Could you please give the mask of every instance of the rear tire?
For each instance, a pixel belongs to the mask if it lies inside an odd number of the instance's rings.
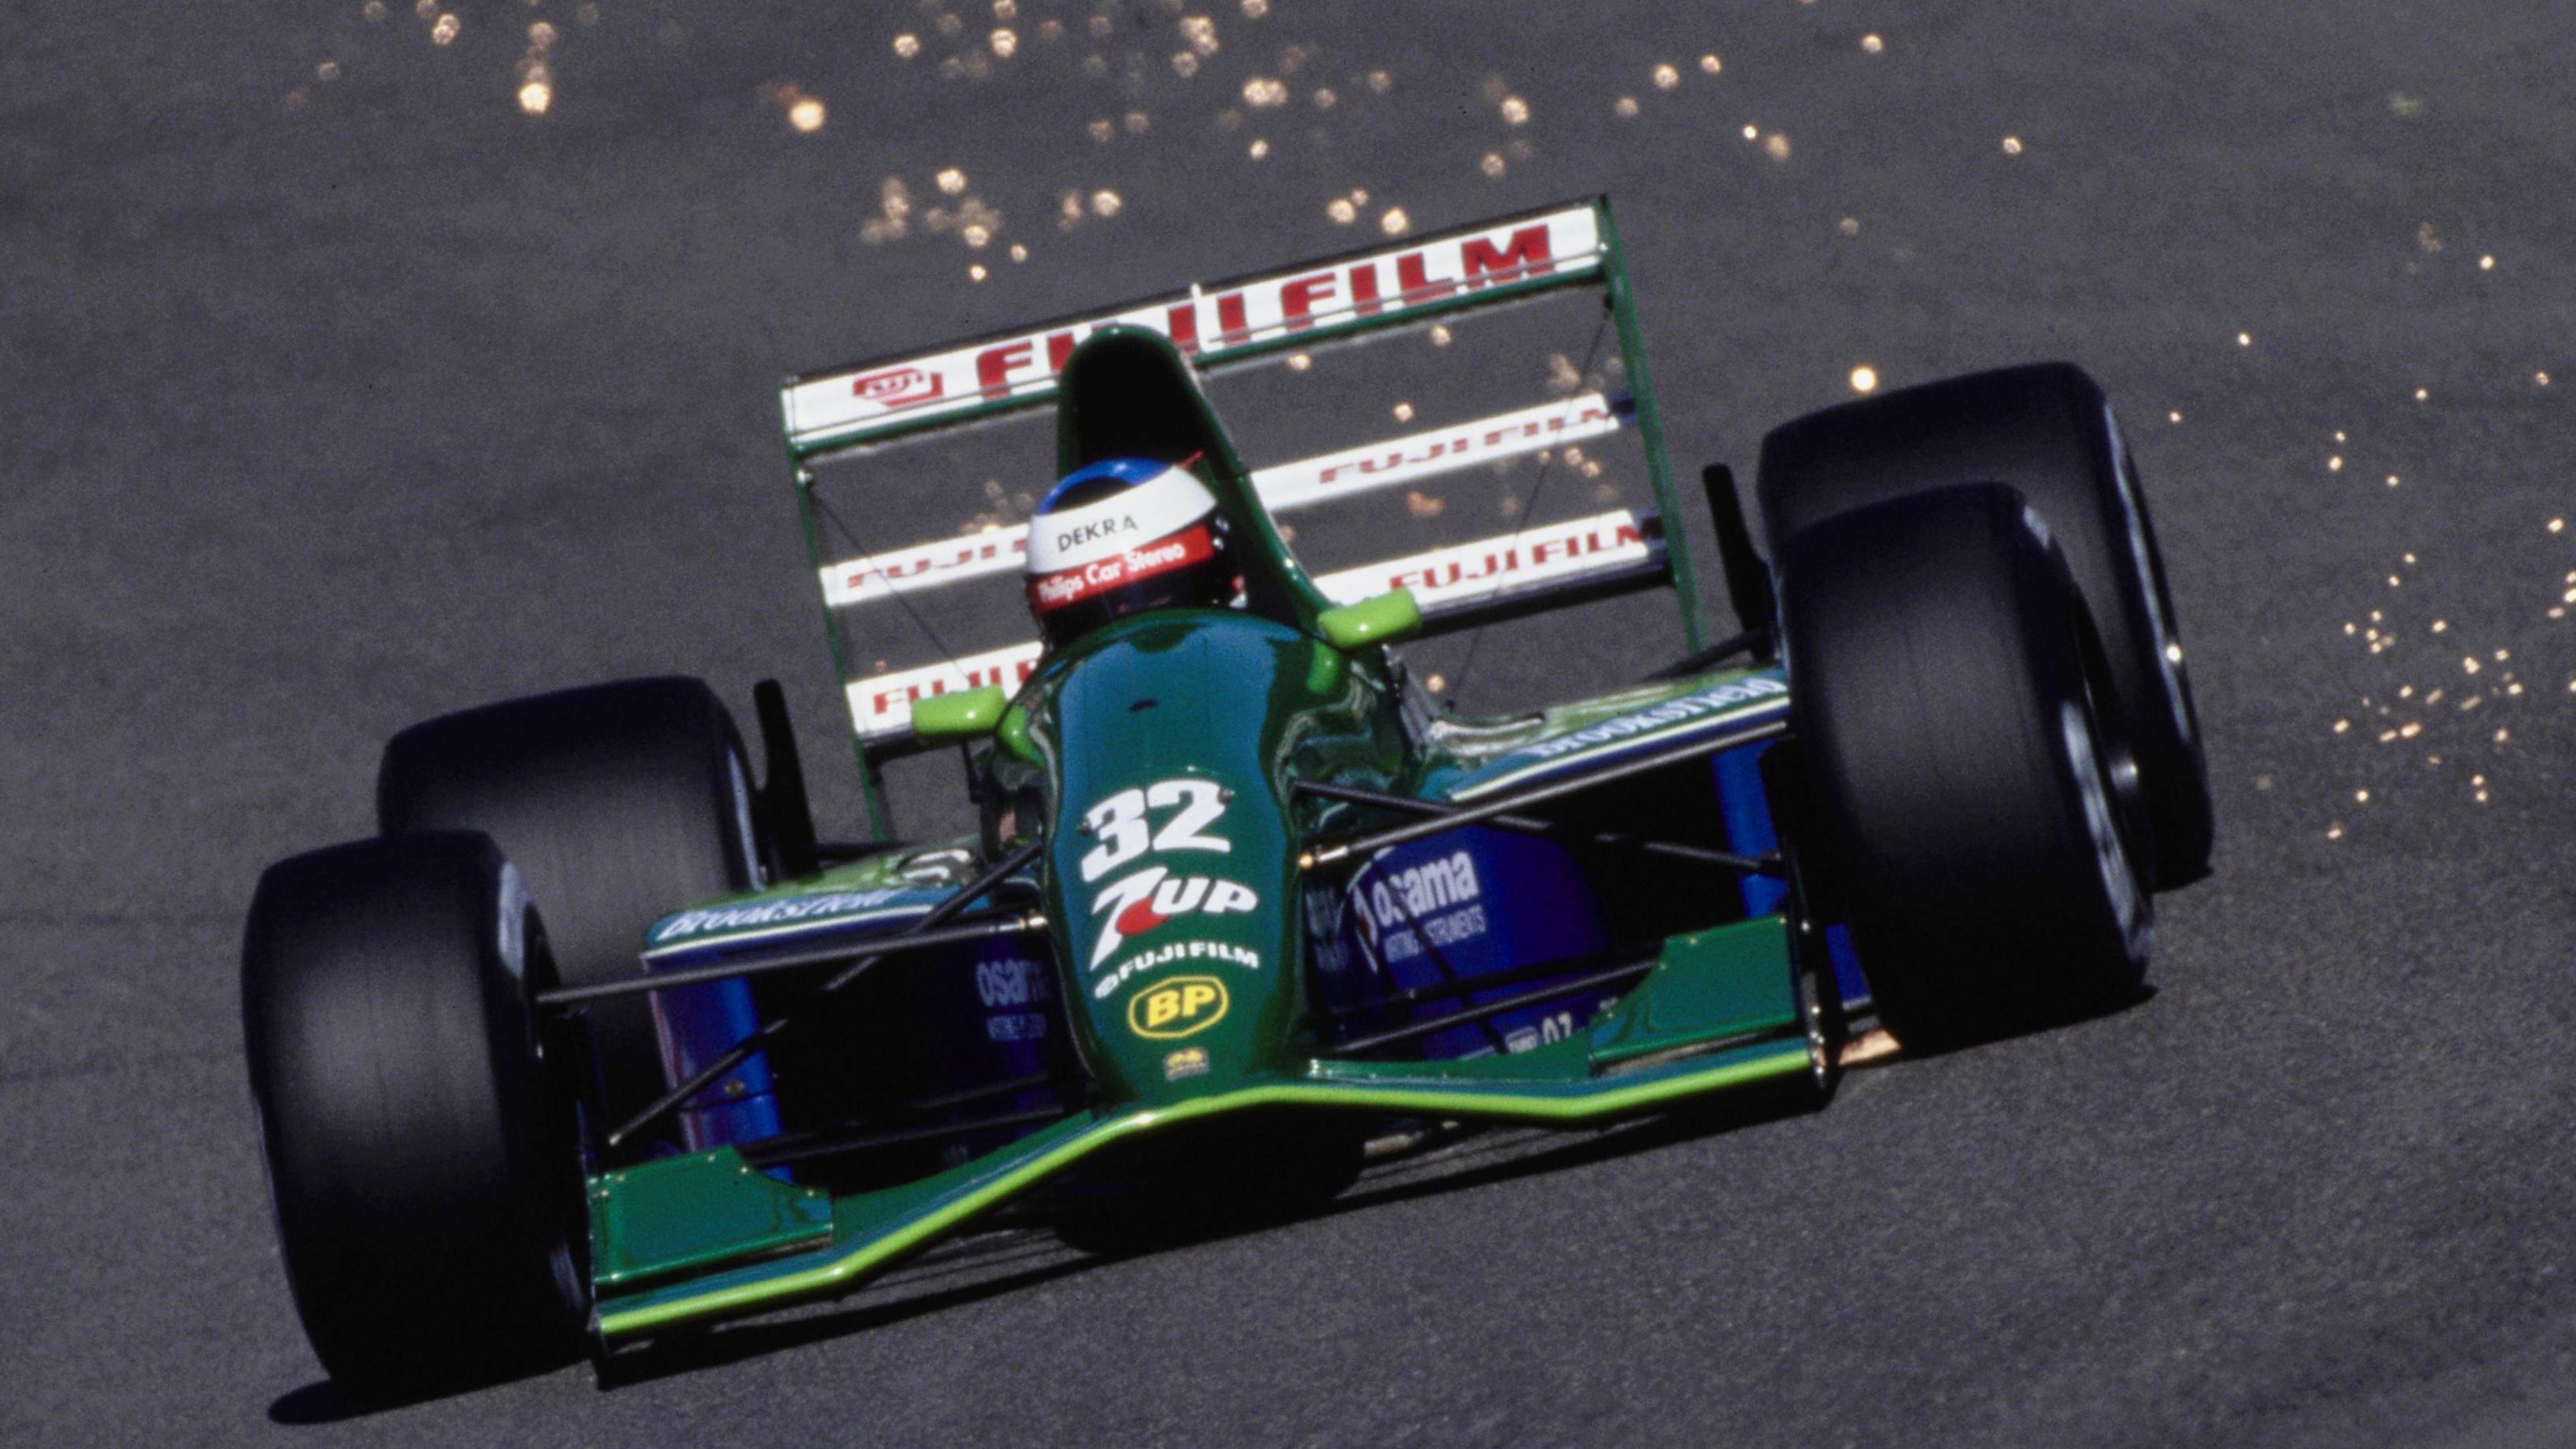
[[[544,936],[523,886],[488,838],[459,831],[347,844],[282,861],[264,873],[248,914],[242,979],[247,1057],[286,1270],[299,1314],[318,1358],[343,1390],[369,1402],[402,1398],[534,1372],[575,1357],[588,1311],[582,1188],[569,1099],[550,1075],[529,997],[546,976]]]
[[[569,987],[634,978],[647,927],[664,915],[756,885],[760,852],[752,822],[750,776],[737,730],[721,701],[698,679],[664,677],[621,681],[498,703],[433,719],[400,732],[386,747],[378,781],[378,821],[386,837],[426,830],[473,830],[488,834],[520,872],[547,919],[557,975]],[[659,1043],[647,997],[602,1000],[588,1007],[592,1053],[606,1112],[620,1121],[666,1090]]]
[[[1881,1017],[1910,1048],[1939,1049],[2116,1005],[2138,989],[2153,924],[2144,882],[2144,816],[2084,606],[2018,493],[2001,485],[1970,485],[1898,498],[1811,526],[1787,544],[1781,608],[1792,677],[1791,725],[1809,770],[1826,855]]]
[[[1953,378],[1826,409],[1775,429],[1762,444],[1758,492],[1775,563],[1798,535],[1828,519],[1871,504],[1962,483],[1999,482],[2015,487],[2045,518],[2099,632],[2114,692],[2128,726],[2153,820],[2154,882],[2163,889],[2206,875],[2213,839],[2212,812],[2200,733],[2160,554],[2132,459],[2099,386],[2079,368],[2051,362]]]

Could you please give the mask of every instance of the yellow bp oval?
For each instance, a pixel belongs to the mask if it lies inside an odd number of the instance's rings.
[[[1127,1013],[1130,1029],[1140,1036],[1157,1039],[1174,1039],[1189,1036],[1216,1024],[1225,1014],[1230,1003],[1223,981],[1211,976],[1180,976],[1161,981],[1131,998]]]

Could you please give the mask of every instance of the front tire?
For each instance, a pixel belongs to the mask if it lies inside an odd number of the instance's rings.
[[[2212,811],[2200,732],[2160,553],[2129,449],[2098,383],[2072,365],[2048,362],[1952,378],[1828,408],[1774,429],[1762,443],[1758,492],[1775,563],[1806,530],[1856,508],[1959,484],[1997,482],[2016,488],[2047,522],[2099,634],[2111,684],[2128,728],[2153,820],[2154,883],[2163,889],[2205,876],[2213,841]]]
[[[1903,497],[1817,524],[1789,542],[1781,606],[1792,676],[1791,726],[1807,765],[1836,885],[1881,1017],[1910,1048],[1933,1049],[2063,1020],[2133,996],[2146,963],[2152,920],[2145,882],[2144,817],[2086,610],[2028,505],[2009,487],[1978,484]]]
[[[264,873],[248,913],[242,979],[247,1059],[288,1279],[311,1345],[337,1384],[364,1401],[397,1399],[539,1371],[575,1356],[588,1312],[581,1184],[570,1102],[551,1075],[530,998],[546,977],[545,938],[525,889],[488,837],[447,831],[343,845],[284,860]]]
[[[621,681],[498,703],[433,719],[399,733],[387,746],[378,778],[379,827],[388,838],[425,830],[471,830],[489,834],[519,871],[546,915],[558,978],[569,987],[635,978],[646,929],[665,914],[756,886],[760,862],[748,769],[737,730],[722,702],[699,680],[673,677]],[[648,998],[633,996],[599,1001],[587,1008],[599,1085],[609,1120],[621,1120],[661,1094],[666,1079]]]

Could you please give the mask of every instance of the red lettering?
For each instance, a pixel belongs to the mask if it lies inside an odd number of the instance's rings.
[[[1194,300],[1172,306],[1167,310],[1166,333],[1185,354],[1194,355],[1198,352],[1197,331],[1197,306]]]
[[[1428,277],[1424,253],[1414,252],[1396,258],[1396,270],[1401,304],[1410,306],[1447,296],[1456,290],[1455,282],[1444,280],[1435,283]]]
[[[1069,331],[1050,335],[1047,340],[1048,365],[1051,372],[1061,372],[1072,352],[1075,340],[1074,334]]]
[[[939,375],[909,366],[862,376],[853,381],[853,395],[890,409],[936,398],[942,394],[944,379]]]
[[[1508,250],[1500,251],[1483,238],[1472,238],[1464,243],[1463,258],[1467,285],[1473,287],[1543,275],[1554,269],[1547,227],[1542,223],[1516,230],[1507,241]]]
[[[1311,318],[1314,302],[1332,296],[1337,280],[1331,273],[1320,273],[1294,279],[1284,284],[1282,291],[1282,312],[1289,330],[1303,330],[1314,325]]]
[[[1215,299],[1220,332],[1219,345],[1232,345],[1246,340],[1249,336],[1246,301],[1240,291],[1220,295]]]
[[[1033,350],[1031,342],[1021,340],[989,348],[976,358],[977,377],[983,396],[989,400],[1005,397],[1009,390],[1009,373],[1029,361]]]
[[[1382,309],[1379,300],[1379,280],[1375,264],[1367,263],[1352,268],[1348,274],[1350,295],[1354,300],[1356,313],[1362,316],[1373,315]]]

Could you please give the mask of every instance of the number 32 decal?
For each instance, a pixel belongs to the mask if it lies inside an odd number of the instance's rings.
[[[1088,884],[1152,851],[1193,850],[1230,853],[1230,841],[1201,832],[1224,815],[1225,795],[1218,783],[1180,777],[1118,792],[1099,801],[1082,817],[1086,831],[1098,837],[1098,843],[1078,861],[1082,881]],[[1149,829],[1148,812],[1176,809],[1159,830]]]

